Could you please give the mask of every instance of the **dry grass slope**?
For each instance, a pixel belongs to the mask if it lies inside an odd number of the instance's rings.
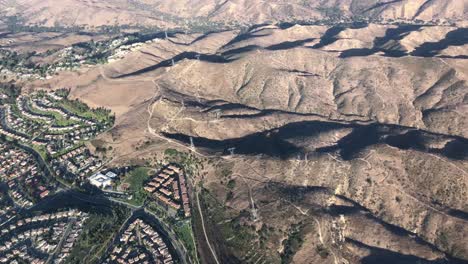
[[[72,86],[72,95],[92,105],[109,107],[118,113],[115,128],[100,139],[106,144],[112,145],[116,163],[131,159],[141,160],[172,146],[188,152],[192,139],[196,154],[209,160],[203,172],[203,184],[207,192],[201,194],[213,222],[209,226],[219,247],[217,252],[224,263],[278,263],[287,260],[297,263],[340,263],[343,259],[350,263],[379,263],[385,260],[429,263],[446,258],[462,263],[468,259],[467,192],[468,188],[467,81],[466,49],[467,41],[464,29],[455,27],[389,26],[371,24],[363,26],[293,26],[284,28],[270,25],[256,27],[247,32],[228,31],[203,35],[176,34],[171,38],[148,44],[117,62],[72,73],[64,73],[51,79],[30,84],[35,87]],[[405,5],[408,1],[395,1],[391,4],[376,6],[367,12],[385,11],[388,6]],[[227,150],[233,147],[235,156]]]

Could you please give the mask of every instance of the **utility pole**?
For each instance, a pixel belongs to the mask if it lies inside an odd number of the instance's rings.
[[[195,147],[193,139],[193,137],[190,137],[190,148],[194,151],[195,151]]]
[[[217,109],[213,111],[215,114],[216,119],[219,119],[220,117],[221,112],[220,114],[221,110],[219,109]]]
[[[199,104],[200,102],[201,104],[200,93],[199,95],[200,86],[199,86],[196,91],[196,98]]]
[[[227,150],[229,151],[231,156],[233,156],[235,152],[236,147],[235,149],[235,147],[232,147]]]

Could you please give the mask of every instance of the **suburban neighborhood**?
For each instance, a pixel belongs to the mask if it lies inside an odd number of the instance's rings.
[[[19,263],[19,261],[31,263],[63,263],[81,232],[83,224],[86,219],[86,214],[76,210],[64,211],[32,216],[11,221],[7,224],[2,224],[2,228],[0,236],[0,263]]]
[[[170,250],[159,233],[150,225],[140,218],[138,218],[129,223],[128,227],[120,234],[113,248],[110,250],[108,258],[103,263],[135,264],[139,263],[144,264],[152,263],[159,264],[170,264],[174,263],[173,257],[171,254]]]
[[[114,117],[106,108],[93,109],[78,101],[68,99],[69,90],[39,91],[27,94],[0,90],[1,98],[3,103],[0,107],[0,263],[65,263],[78,257],[80,250],[97,241],[101,233],[106,233],[113,242],[104,243],[99,250],[107,253],[103,263],[159,263],[163,264],[186,263],[186,258],[193,258],[193,252],[187,252],[185,243],[194,243],[190,225],[191,208],[186,177],[183,167],[175,163],[168,163],[158,168],[148,168],[136,166],[108,167],[108,159],[90,147],[90,141],[113,125]],[[82,235],[106,221],[116,229],[115,233],[103,230],[92,237]],[[111,203],[111,211],[105,213],[81,206],[83,201],[93,201],[104,207]],[[179,242],[172,221],[178,221],[188,228],[183,235],[191,241]],[[72,202],[71,208],[55,204],[58,202]],[[144,215],[153,217],[133,216],[138,210],[144,209]],[[115,214],[124,215],[129,218],[125,221]],[[136,185],[135,178],[141,181]]]
[[[55,192],[54,181],[49,175],[46,175],[44,167],[38,163],[35,157],[25,150],[15,146],[13,144],[3,142],[0,146],[0,180],[7,185],[9,195],[13,201],[13,203],[21,207],[29,207],[39,200],[42,199]]]
[[[176,165],[172,164],[166,166],[147,181],[145,185],[144,189],[151,194],[152,198],[156,200],[170,212],[174,215],[179,211],[181,212],[184,217],[190,217],[191,213],[190,204],[187,189],[185,176],[182,169]]]

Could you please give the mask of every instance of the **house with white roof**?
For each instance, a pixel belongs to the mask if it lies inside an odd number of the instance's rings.
[[[89,178],[90,183],[95,186],[99,188],[104,189],[112,185],[112,179],[106,175],[105,175],[101,173],[96,173],[98,174],[95,174],[90,177]]]

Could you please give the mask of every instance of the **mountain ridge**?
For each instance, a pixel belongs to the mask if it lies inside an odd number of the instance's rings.
[[[54,1],[22,0],[0,2],[1,12],[8,16],[18,15],[24,18],[27,24],[51,27],[55,25],[68,26],[85,26],[90,27],[124,25],[167,28],[182,28],[190,26],[205,27],[212,23],[220,23],[226,26],[233,24],[245,24],[249,25],[276,22],[299,21],[317,21],[331,18],[335,21],[360,18],[389,21],[398,20],[412,21],[417,20],[429,22],[439,21],[461,21],[467,18],[468,0],[401,0],[393,1],[375,0],[309,1],[296,0],[292,1],[275,0],[271,1],[231,0],[215,0],[191,1],[187,0],[155,1],[140,0],[128,1],[123,0],[113,1],[66,0],[58,4]]]

